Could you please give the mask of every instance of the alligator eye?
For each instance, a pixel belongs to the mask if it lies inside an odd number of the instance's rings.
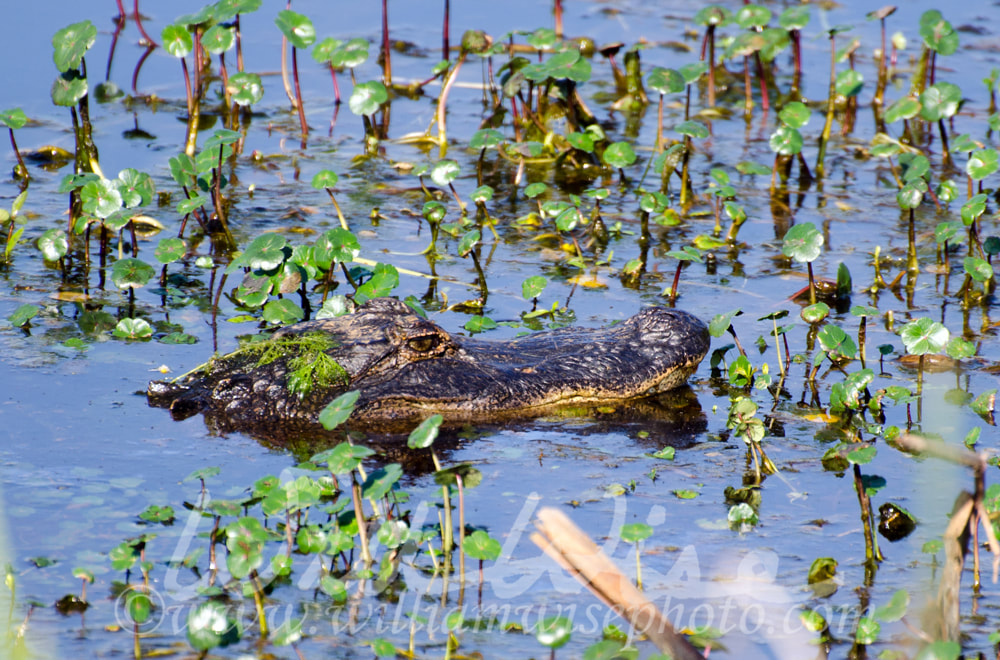
[[[437,347],[440,342],[439,336],[434,335],[426,335],[408,339],[407,343],[411,349],[419,353],[423,353],[428,352]]]

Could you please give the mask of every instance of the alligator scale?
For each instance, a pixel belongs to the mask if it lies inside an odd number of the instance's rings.
[[[600,329],[564,328],[505,341],[491,341],[452,335],[396,299],[378,298],[361,305],[354,313],[336,318],[303,322],[279,330],[270,338],[213,360],[177,381],[153,381],[146,392],[151,405],[169,408],[175,418],[182,419],[201,411],[225,428],[267,433],[277,427],[304,427],[316,424],[320,411],[335,397],[348,390],[360,391],[352,422],[375,427],[419,419],[440,412],[449,420],[487,420],[539,415],[555,407],[570,405],[605,405],[652,396],[683,385],[709,349],[709,335],[704,323],[686,312],[660,307],[647,308],[622,323]]]

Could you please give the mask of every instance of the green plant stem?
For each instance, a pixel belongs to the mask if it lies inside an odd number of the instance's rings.
[[[459,552],[459,576],[460,584],[464,586],[465,582],[465,554],[464,550],[465,530],[465,518],[464,493],[462,477],[457,474],[455,475],[459,501],[459,540],[458,544]]]
[[[260,632],[261,639],[267,639],[269,632],[263,600],[263,586],[260,581],[257,571],[255,569],[250,572],[250,577]]]
[[[451,554],[454,543],[453,535],[452,512],[449,487],[445,484],[442,488],[443,512],[441,520],[442,538],[442,553],[445,565],[445,573],[450,572],[451,566]],[[431,449],[432,459],[434,463],[436,472],[441,470],[441,464],[435,452]]]
[[[815,282],[812,265],[812,262],[807,262],[808,275],[809,281],[809,290],[810,304],[816,304],[816,293]]]
[[[340,207],[335,197],[331,188],[325,188],[334,206],[338,216],[338,218],[342,228],[349,231],[348,225]]]
[[[827,142],[829,141],[832,129],[833,119],[835,109],[836,89],[836,78],[835,74],[836,64],[835,37],[832,33],[830,36],[830,74],[826,115],[824,127],[819,139],[816,170],[818,179],[823,179],[825,174],[825,168],[824,164]]]
[[[370,553],[367,528],[361,498],[361,488],[352,470],[351,474],[352,484],[352,498],[361,546],[362,559],[366,566],[372,565],[372,558]]]
[[[871,501],[864,487],[860,466],[854,462],[853,469],[855,486],[859,502],[866,546],[866,562],[873,566],[882,561],[883,557],[878,545],[877,537],[874,531],[874,520],[871,508]]]
[[[636,585],[638,590],[642,591],[643,587],[641,574],[641,570],[640,551],[639,543],[637,540],[635,550],[636,574]]]

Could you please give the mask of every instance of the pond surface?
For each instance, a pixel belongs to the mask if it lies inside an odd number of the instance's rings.
[[[680,629],[716,628],[731,657],[812,657],[820,634],[805,627],[799,614],[813,610],[827,617],[831,657],[852,655],[859,620],[905,589],[911,603],[905,619],[885,617],[867,652],[916,656],[923,603],[937,592],[944,554],[937,547],[958,494],[974,487],[969,469],[903,452],[883,440],[889,426],[938,437],[957,448],[978,427],[977,451],[994,451],[997,428],[967,404],[996,385],[997,345],[994,295],[962,302],[964,243],[944,267],[934,228],[958,220],[966,196],[965,152],[945,167],[935,125],[927,124],[931,190],[946,178],[956,181],[960,197],[938,209],[928,196],[914,213],[918,273],[893,290],[871,291],[875,250],[888,282],[906,268],[909,216],[899,209],[893,159],[871,157],[878,22],[865,20],[866,3],[848,3],[831,11],[814,6],[803,34],[803,95],[813,113],[803,130],[805,160],[815,166],[828,86],[829,27],[849,25],[838,46],[857,36],[856,66],[864,77],[855,125],[842,135],[843,111],[837,113],[822,182],[787,181],[786,208],[770,190],[770,174],[739,173],[738,163],[773,164],[770,137],[780,122],[774,109],[743,122],[742,61],[728,61],[720,115],[701,114],[712,134],[694,140],[690,171],[695,203],[684,213],[670,184],[675,217],[651,218],[648,251],[640,246],[639,186],[656,191],[659,174],[644,171],[655,153],[658,94],[640,112],[614,112],[615,87],[607,61],[595,55],[591,80],[578,89],[612,141],[632,142],[639,158],[620,175],[612,169],[581,183],[557,176],[550,157],[528,164],[517,182],[517,164],[488,151],[481,175],[497,192],[487,205],[498,236],[485,229],[477,252],[490,292],[481,313],[500,324],[484,336],[502,340],[552,324],[604,327],[666,300],[681,249],[714,232],[712,168],[724,169],[748,218],[734,246],[712,247],[682,272],[677,305],[704,319],[742,308],[733,322],[751,364],[773,376],[771,389],[738,387],[705,360],[684,391],[669,397],[670,419],[629,419],[583,414],[444,431],[434,446],[444,467],[469,462],[483,479],[465,492],[465,520],[501,543],[500,559],[486,562],[480,596],[476,560],[467,559],[467,583],[433,573],[428,553],[405,555],[392,582],[344,577],[350,599],[340,604],[320,589],[320,564],[310,555],[296,555],[293,573],[270,584],[265,604],[272,630],[295,618],[302,625],[301,656],[366,656],[383,641],[425,657],[446,656],[450,629],[460,655],[541,656],[533,628],[547,616],[566,616],[574,630],[558,657],[593,657],[608,623],[629,629],[529,540],[540,506],[561,507],[631,577],[636,547],[620,538],[623,524],[647,523],[654,532],[640,544],[644,591]],[[201,496],[196,469],[219,468],[206,482],[211,499],[237,499],[270,474],[285,482],[314,473],[297,465],[335,442],[308,438],[284,447],[241,434],[214,434],[199,415],[178,423],[145,403],[147,381],[187,371],[263,328],[260,310],[238,306],[231,277],[214,313],[211,304],[227,259],[191,221],[186,256],[168,266],[177,288],[163,296],[155,279],[130,296],[111,282],[110,265],[119,255],[116,237],[102,276],[95,239],[85,268],[78,236],[65,272],[35,245],[46,230],[66,228],[68,195],[58,188],[72,168],[31,163],[23,235],[0,274],[0,556],[17,591],[2,590],[0,612],[10,612],[0,655],[22,657],[117,657],[139,651],[189,656],[188,615],[204,602],[212,519],[194,512]],[[387,138],[367,157],[362,120],[345,105],[335,112],[329,73],[303,52],[298,61],[310,135],[304,142],[281,84],[277,7],[266,7],[243,17],[245,70],[261,73],[265,92],[244,130],[243,150],[230,169],[230,229],[240,250],[266,232],[303,246],[339,224],[328,195],[309,184],[321,169],[337,172],[336,197],[366,259],[394,265],[402,274],[391,296],[416,298],[448,332],[461,333],[473,314],[455,304],[478,297],[474,263],[458,254],[463,229],[438,237],[435,262],[422,253],[431,239],[416,169],[442,159],[438,147],[403,139],[433,124],[440,83],[428,85],[422,97],[393,99]],[[100,32],[86,59],[92,88],[107,78],[127,96],[89,105],[104,175],[131,168],[150,174],[160,195],[142,209],[166,228],[140,242],[138,256],[159,269],[153,253],[162,238],[178,235],[180,192],[167,161],[183,150],[187,110],[179,60],[159,48],[144,62],[133,93],[132,73],[144,50],[131,20],[119,37],[109,66],[116,9],[19,3],[4,10],[10,38],[1,41],[3,107],[21,107],[32,122],[15,132],[20,149],[74,148],[70,110],[51,104],[52,35],[67,24],[90,19]],[[926,317],[975,344],[976,354],[943,371],[926,373],[912,404],[886,405],[884,422],[853,426],[844,412],[830,411],[831,387],[862,367],[856,359],[839,370],[824,360],[812,385],[807,378],[820,345],[792,297],[807,284],[806,266],[781,254],[789,226],[813,223],[826,239],[813,266],[816,277],[835,280],[842,262],[854,277],[850,297],[835,305],[827,322],[858,338],[853,304],[878,308],[867,320],[868,389],[917,388],[917,370],[900,365],[902,325]],[[644,76],[654,66],[679,68],[699,60],[700,32],[690,3],[568,3],[564,31],[604,42],[649,43],[641,53]],[[937,6],[958,30],[960,49],[938,59],[937,79],[959,85],[964,103],[946,128],[992,147],[986,78],[997,63],[996,4]],[[861,439],[879,450],[862,468],[875,510],[888,501],[905,508],[919,521],[913,533],[894,543],[879,537],[885,560],[870,568],[852,468],[828,470],[820,459],[833,447]],[[465,201],[477,187],[478,151],[466,147],[485,117],[480,58],[470,56],[448,101],[448,157],[461,167],[454,189]],[[424,81],[441,56],[440,4],[390,3],[392,38],[411,44],[392,53],[396,81]],[[404,438],[355,437],[379,452],[364,462],[368,472],[399,460],[411,530],[437,522],[441,497],[426,451],[406,452]],[[726,426],[732,397],[752,398],[768,431],[762,446],[780,471],[764,480],[750,502],[757,521],[733,524],[725,491],[755,482],[745,443]],[[534,2],[464,3],[452,7],[452,44],[469,28],[493,35],[552,26],[549,8]],[[540,201],[565,201],[591,187],[610,190],[600,208],[610,239],[594,243],[582,227],[560,236],[523,189],[535,181],[549,184]],[[992,653],[1000,603],[984,548],[984,580],[974,599],[968,567],[961,585],[962,651]],[[292,8],[312,18],[318,37],[380,39],[378,6],[300,2]],[[227,657],[295,657],[292,647],[261,643],[252,596],[242,596],[223,568],[217,580],[244,629],[241,640],[211,653]],[[109,552],[141,534],[155,535],[145,545],[153,612],[134,636],[123,583],[142,583],[141,572],[113,569]],[[907,95],[920,50],[919,19],[931,2],[901,6],[887,25],[907,38],[886,93],[887,105]],[[154,340],[126,340],[87,325],[85,313],[101,310],[119,320],[142,317],[154,328]],[[767,315],[783,310],[793,364],[777,395],[779,360]],[[93,572],[86,613],[60,614],[53,603],[79,590],[78,567]],[[199,3],[142,7],[151,36]],[[810,565],[822,556],[836,559],[835,590],[807,586]],[[220,128],[216,79],[210,88],[199,145]],[[979,236],[996,236],[995,174],[981,182],[989,197]],[[684,120],[684,94],[671,94],[663,112],[666,137]],[[165,526],[138,518],[150,505],[174,507],[175,521]],[[777,58],[777,88],[788,91],[792,66],[787,50]],[[536,304],[522,296],[522,282],[537,275],[547,279]],[[10,176],[0,183],[0,207],[9,209],[21,188]],[[382,78],[373,56],[356,70],[358,83]],[[39,308],[27,329],[8,321],[26,303]],[[693,88],[691,116],[707,107],[704,79]],[[458,204],[442,193],[447,223],[459,222]],[[645,252],[645,270],[637,281],[622,274]],[[158,341],[171,330],[191,336],[191,345]],[[555,315],[528,320],[524,314],[556,306]],[[6,149],[3,170],[9,176],[17,159]],[[351,93],[350,77],[338,74],[345,100]],[[497,130],[515,140],[509,115]],[[196,265],[197,257],[213,257],[217,270]],[[880,369],[877,345],[892,345]],[[650,642],[637,642],[642,657],[655,652]],[[584,263],[570,263],[575,239]],[[732,342],[727,335],[713,339],[713,350]],[[447,618],[456,611],[479,627]],[[571,130],[553,119],[553,135]],[[272,542],[267,560],[285,545]],[[902,121],[887,128],[898,139]]]

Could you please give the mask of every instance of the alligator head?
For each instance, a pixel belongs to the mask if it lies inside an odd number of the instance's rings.
[[[395,299],[383,298],[367,301],[355,313],[336,318],[304,322],[282,329],[266,341],[295,347],[297,338],[323,337],[323,353],[339,366],[335,376],[306,388],[291,386],[296,377],[302,380],[301,362],[294,363],[292,353],[263,360],[261,350],[242,350],[212,360],[201,370],[176,382],[153,381],[147,392],[150,404],[168,408],[179,419],[201,411],[225,422],[227,428],[250,428],[315,421],[323,407],[339,394],[352,389],[360,392],[352,421],[373,426],[396,421],[417,420],[437,412],[452,420],[485,420],[535,415],[563,405],[604,405],[658,394],[684,384],[709,349],[709,334],[703,323],[686,312],[660,307],[647,308],[624,322],[602,329],[565,328],[505,341],[491,341],[452,335]]]

